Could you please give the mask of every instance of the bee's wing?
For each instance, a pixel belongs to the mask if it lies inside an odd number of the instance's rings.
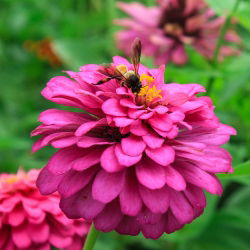
[[[141,41],[140,42],[139,38],[136,38],[133,43],[132,48],[132,61],[136,75],[138,75],[139,65],[140,65],[141,51],[141,46],[142,48]]]
[[[106,76],[107,77],[97,82],[96,85],[98,85],[106,82],[112,79],[123,80],[121,81],[126,81],[126,79],[122,73],[111,64],[104,64],[106,65],[102,65],[98,71],[102,74]]]

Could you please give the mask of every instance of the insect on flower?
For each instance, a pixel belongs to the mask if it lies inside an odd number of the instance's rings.
[[[137,235],[141,232],[147,238],[157,239],[164,233],[171,233],[181,228],[202,214],[206,206],[205,190],[213,194],[221,195],[223,191],[222,186],[215,174],[233,172],[232,159],[229,153],[220,146],[227,142],[237,131],[233,128],[221,123],[214,112],[212,100],[206,96],[197,96],[205,91],[204,87],[198,84],[164,83],[164,65],[152,70],[140,63],[140,43],[137,39],[133,47],[133,57],[131,63],[121,56],[114,56],[109,67],[95,64],[88,64],[81,67],[79,72],[67,71],[69,77],[57,76],[51,79],[43,90],[42,95],[49,100],[58,104],[78,108],[78,112],[55,109],[45,110],[39,117],[40,125],[32,132],[32,136],[41,136],[32,148],[34,152],[50,144],[59,150],[49,160],[45,168],[41,171],[37,180],[37,186],[42,194],[47,195],[57,191],[61,197],[60,208],[70,218],[82,218],[93,223],[96,229],[103,232],[109,232],[115,230],[120,234]]]
[[[141,42],[139,39],[135,39],[135,40],[132,46],[132,62],[134,70],[128,70],[126,65],[120,65],[116,67],[110,64],[103,66],[102,67],[99,71],[101,73],[106,76],[106,77],[98,81],[96,85],[99,85],[107,82],[111,80],[111,79],[115,79],[121,81],[122,86],[126,86],[131,89],[133,93],[139,93],[142,87],[142,86],[138,72],[139,67],[140,63],[141,53]]]

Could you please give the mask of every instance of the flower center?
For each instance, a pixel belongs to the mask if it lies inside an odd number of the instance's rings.
[[[166,34],[172,35],[175,36],[179,36],[183,34],[183,32],[182,28],[179,24],[175,23],[169,23],[165,24],[163,28]]]
[[[18,181],[20,179],[18,177],[13,175],[14,176],[4,177],[0,178],[0,183],[2,183],[5,184],[3,183],[12,184]]]
[[[155,85],[153,85],[154,79],[154,78],[145,74],[142,74],[140,77],[140,81],[145,83],[145,85],[141,88],[139,93],[137,95],[137,101],[141,104],[143,104],[147,106],[152,105],[150,104],[154,103],[159,100],[162,99],[162,95],[160,93],[163,91],[158,89],[157,89]]]
[[[110,141],[120,142],[122,138],[128,137],[129,134],[121,134],[121,133],[117,127],[105,126],[100,126],[102,127],[97,127],[91,130],[87,135],[102,138],[104,138]]]

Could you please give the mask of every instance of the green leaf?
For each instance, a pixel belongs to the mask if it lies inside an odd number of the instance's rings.
[[[105,46],[106,41],[104,37],[101,41],[94,38],[89,38],[91,39],[84,39],[86,40],[78,39],[59,39],[55,40],[53,46],[56,52],[62,60],[66,66],[73,70],[78,70],[80,66],[85,65],[83,64],[97,63],[95,64],[101,63],[105,63],[105,54],[103,50],[103,46],[104,48]]]
[[[208,4],[210,5],[212,9],[214,9],[217,14],[221,15],[227,13],[231,11],[234,5],[236,0],[226,0],[226,4],[225,1],[211,0],[207,0]]]
[[[248,250],[249,248],[250,240],[249,236],[250,230],[250,220],[249,216],[250,202],[250,188],[249,187],[245,188],[240,188],[238,191],[234,192],[232,196],[225,202],[223,207],[215,213],[210,223],[202,233],[197,237],[186,242],[184,249],[201,250],[232,250],[236,249],[243,250]]]
[[[192,223],[187,225],[182,229],[172,234],[163,236],[162,238],[164,238],[175,241],[180,242],[191,239],[192,238],[198,237],[206,228],[211,221],[212,217],[213,218],[217,203],[219,197],[214,195],[208,194],[207,192],[206,196],[207,200],[207,207],[206,207],[204,212],[199,218],[195,219]]]
[[[234,168],[234,173],[232,174],[220,174],[218,177],[221,179],[232,179],[242,177],[250,177],[250,161],[248,161],[239,165]]]
[[[240,6],[239,10],[236,15],[237,21],[238,22],[245,28],[249,30],[250,30],[250,14],[249,16],[250,9],[250,5],[249,1],[247,2],[242,2]]]

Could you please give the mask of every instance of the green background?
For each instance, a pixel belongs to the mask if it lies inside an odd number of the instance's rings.
[[[89,63],[101,63],[110,62],[112,56],[123,53],[115,48],[114,37],[114,32],[120,29],[111,23],[114,18],[126,16],[116,8],[116,1],[112,0],[1,0],[0,7],[0,172],[14,172],[20,167],[25,169],[40,168],[45,165],[49,156],[53,154],[54,150],[48,147],[35,154],[31,154],[31,145],[35,139],[30,137],[30,133],[38,124],[37,120],[40,112],[48,108],[56,107],[56,105],[45,100],[40,94],[46,83],[51,77],[63,74],[62,70],[77,70],[82,65]],[[211,94],[216,109],[216,113],[223,123],[229,124],[237,129],[238,135],[232,138],[231,142],[225,146],[233,156],[234,166],[236,170],[234,175],[221,175],[225,191],[222,198],[208,195],[208,205],[204,214],[194,222],[183,229],[171,235],[165,235],[156,241],[144,239],[141,235],[137,237],[121,236],[115,233],[102,234],[98,240],[95,250],[122,250],[129,249],[146,250],[150,249],[193,250],[250,250],[250,165],[248,161],[250,153],[250,7],[250,1],[242,0],[235,17],[238,21],[236,28],[243,41],[243,53],[238,57],[228,58],[222,63],[214,67],[191,48],[187,48],[190,59],[189,63],[181,68],[171,64],[167,65],[166,80],[182,83],[196,82],[205,86],[211,77],[216,78]],[[60,67],[52,67],[46,60],[42,60],[33,52],[28,51],[24,45],[28,40],[37,41],[49,37],[53,42],[53,49],[63,63]],[[218,15],[229,14],[236,0],[208,0],[207,2],[213,7]],[[141,61],[149,67],[153,66],[152,59],[143,57]],[[148,5],[154,5],[154,0],[141,1]]]

